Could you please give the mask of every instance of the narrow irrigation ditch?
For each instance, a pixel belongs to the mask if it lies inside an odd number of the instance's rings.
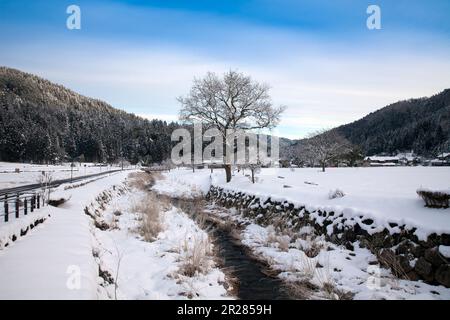
[[[235,229],[226,223],[221,223],[212,216],[205,212],[206,201],[202,199],[186,199],[170,198],[173,205],[187,214],[193,219],[198,222],[201,227],[207,230],[211,237],[215,246],[216,255],[219,260],[219,264],[233,284],[233,292],[239,299],[260,300],[284,300],[290,298],[288,291],[281,279],[277,278],[273,270],[267,265],[253,256],[249,249],[244,246],[235,235]]]

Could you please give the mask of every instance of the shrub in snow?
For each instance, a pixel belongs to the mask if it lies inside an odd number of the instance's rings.
[[[450,191],[442,190],[438,190],[434,191],[429,189],[427,189],[422,188],[417,190],[417,194],[425,201],[425,205],[426,207],[435,208],[448,208],[449,206],[450,195]]]
[[[179,271],[183,275],[189,277],[193,277],[199,274],[206,274],[209,270],[211,266],[212,246],[211,242],[207,236],[200,236],[202,237],[191,239],[185,239],[184,245],[182,249],[183,253],[182,254],[183,263]]]
[[[331,199],[340,198],[345,196],[345,194],[342,190],[338,189],[334,189],[336,190],[330,190],[329,193],[328,198]]]
[[[161,213],[162,209],[160,204],[156,198],[153,194],[148,194],[143,200],[143,201],[133,206],[132,211],[141,214],[141,223],[139,227],[140,234],[143,236],[144,240],[150,242],[154,241],[163,228],[162,227]]]

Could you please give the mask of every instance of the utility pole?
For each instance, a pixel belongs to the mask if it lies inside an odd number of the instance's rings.
[[[123,141],[123,135],[124,131],[122,126],[121,131],[121,170],[123,171],[124,166],[123,159],[124,158],[123,145],[124,144]]]

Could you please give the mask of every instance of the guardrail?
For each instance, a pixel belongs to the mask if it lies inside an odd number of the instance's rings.
[[[46,205],[45,198],[41,193],[31,193],[27,194],[3,194],[2,198],[0,199],[0,203],[3,203],[3,212],[0,217],[4,217],[3,218],[4,223],[9,222],[11,216],[15,217],[17,220],[20,216],[21,211],[25,216]]]
[[[144,167],[140,169],[142,170],[149,173],[153,172],[157,172],[170,171],[171,168],[170,167],[162,166],[155,166],[153,167]]]
[[[43,186],[40,182],[36,184],[33,184],[0,190],[0,222],[6,222],[10,221],[12,217],[19,218],[21,214],[26,215],[38,209],[47,204],[43,195],[45,191],[42,190]],[[105,172],[87,175],[69,179],[63,179],[54,181],[46,185],[44,189],[51,189],[65,183],[71,183],[108,174],[119,172],[123,170],[117,169],[118,170],[105,171]],[[132,169],[123,169],[127,171]]]
[[[104,172],[71,178],[66,179],[56,180],[53,181],[47,185],[50,189],[58,186],[64,183],[71,183],[83,180],[85,179],[113,173],[123,171],[119,169],[115,170],[107,171]],[[12,194],[28,192],[34,190],[38,189],[42,187],[42,183],[37,183],[33,184],[16,187],[3,189],[0,190],[0,197],[2,197],[6,194]],[[128,169],[123,169],[126,170]]]

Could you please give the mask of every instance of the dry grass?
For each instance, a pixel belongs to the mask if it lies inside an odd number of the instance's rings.
[[[376,252],[375,250],[377,259],[381,265],[382,266],[389,268],[391,270],[392,274],[396,278],[392,278],[393,281],[396,282],[398,281],[397,277],[409,280],[408,276],[397,257],[393,251],[389,249],[382,249],[377,251]]]
[[[289,250],[291,242],[291,237],[288,235],[280,235],[276,233],[274,229],[269,228],[267,237],[266,242],[268,246],[274,245],[280,250],[286,252]]]
[[[450,203],[450,194],[445,192],[438,191],[424,190],[419,190],[421,189],[417,190],[417,194],[423,199],[426,205],[426,207],[435,208],[448,208]]]
[[[182,264],[179,271],[183,276],[193,277],[198,274],[206,274],[209,270],[211,266],[212,252],[212,247],[209,239],[207,235],[196,238],[190,239],[185,239],[184,245],[182,247]]]
[[[335,282],[330,273],[326,268],[316,268],[317,264],[315,259],[306,258],[301,261],[302,268],[300,280],[287,282],[288,291],[292,299],[315,299],[338,300],[350,300],[354,297],[352,293],[338,289]]]
[[[139,219],[141,223],[139,229],[140,234],[143,236],[144,240],[150,242],[155,240],[157,236],[162,230],[162,222],[161,213],[164,209],[163,206],[157,198],[156,200],[156,196],[150,193],[144,198],[141,202],[134,204],[131,210],[136,213],[140,214],[140,219]]]
[[[326,249],[325,244],[321,241],[317,240],[317,238],[315,237],[311,237],[308,239],[309,247],[305,248],[303,248],[303,250],[308,257],[313,258],[317,256],[320,252],[321,250]]]
[[[317,288],[307,281],[290,281],[286,283],[286,287],[290,298],[292,299],[299,300],[305,300],[310,299],[313,293]]]
[[[301,258],[300,265],[300,270],[299,270],[303,278],[309,280],[313,279],[316,271],[317,262],[316,260],[311,258],[306,257],[302,259]]]
[[[141,190],[148,191],[155,182],[156,180],[161,179],[164,177],[159,173],[150,173],[152,174],[145,172],[134,172],[129,174],[128,178],[130,179],[129,184],[132,187]]]
[[[109,223],[109,227],[111,230],[115,230],[119,229],[119,218],[117,216],[113,216],[110,225]]]

